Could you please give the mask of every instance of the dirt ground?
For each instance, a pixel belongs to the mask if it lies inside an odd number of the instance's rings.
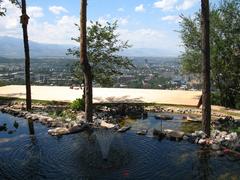
[[[199,91],[172,90],[163,90],[141,89],[133,89],[111,88],[93,88],[93,94],[94,102],[97,103],[101,102],[116,103],[122,102],[129,103],[154,103],[165,104],[184,105],[188,105],[193,106],[197,105],[201,92]],[[39,100],[46,100],[65,101],[69,102],[78,98],[82,96],[82,90],[76,88],[71,90],[69,87],[51,86],[32,86],[32,99]],[[25,86],[21,85],[12,85],[0,87],[0,96],[7,97],[25,98]]]

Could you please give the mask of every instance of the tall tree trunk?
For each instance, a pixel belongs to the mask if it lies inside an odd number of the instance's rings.
[[[209,33],[209,0],[201,0],[201,19],[202,39],[202,54],[203,58],[202,65],[203,88],[202,93],[202,128],[205,133],[209,136],[210,136],[210,131],[211,111],[211,102],[210,97],[211,99],[210,88],[210,52]]]
[[[26,12],[26,0],[22,0],[22,13],[21,20],[23,32],[24,49],[25,55],[25,74],[26,92],[26,107],[27,111],[31,110],[31,90],[30,73],[30,55],[29,51],[28,34],[27,27],[29,18]]]
[[[22,12],[21,21],[23,32],[24,51],[25,53],[25,74],[26,92],[26,110],[29,111],[31,110],[31,90],[30,73],[30,58],[29,47],[28,36],[28,32],[27,28],[29,17],[26,12],[26,0],[22,0]],[[29,130],[29,132],[32,136],[34,133],[34,126],[33,121],[29,119],[28,122]]]
[[[91,67],[88,61],[87,56],[87,43],[86,30],[87,12],[87,0],[81,0],[81,5],[80,24],[80,63],[82,67],[84,75],[84,80],[85,84],[84,89],[85,87],[85,113],[86,121],[88,122],[92,122],[92,78]]]

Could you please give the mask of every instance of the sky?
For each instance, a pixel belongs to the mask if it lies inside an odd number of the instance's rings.
[[[104,25],[107,21],[112,22],[118,20],[118,32],[122,40],[128,40],[131,45],[135,48],[151,48],[163,50],[169,52],[169,55],[175,56],[180,54],[182,50],[180,34],[178,33],[180,20],[179,15],[191,16],[200,9],[200,0],[88,0],[88,25],[91,19],[93,21],[98,21]],[[27,12],[30,17],[29,28],[28,26],[30,40],[42,43],[59,44],[74,44],[75,42],[71,40],[71,37],[77,37],[79,34],[78,30],[74,24],[79,23],[80,5],[80,0],[27,0]],[[4,17],[0,17],[0,36],[11,36],[13,37],[22,38],[22,33],[21,26],[19,23],[20,10],[6,0],[3,0],[3,7],[7,7],[7,15]],[[214,3],[221,0],[213,0],[210,2]]]

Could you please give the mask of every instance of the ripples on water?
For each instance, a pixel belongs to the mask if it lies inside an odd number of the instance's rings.
[[[218,179],[216,178],[228,179],[233,178],[238,179],[240,174],[240,162],[235,162],[229,161],[227,157],[222,157],[210,156],[211,152],[203,150],[198,146],[190,144],[186,142],[174,142],[166,140],[159,141],[152,138],[139,136],[135,135],[134,130],[137,126],[135,123],[133,130],[123,134],[116,133],[112,139],[107,160],[103,160],[100,146],[95,133],[87,132],[66,136],[60,138],[52,137],[47,134],[47,128],[39,124],[35,124],[36,136],[28,136],[27,121],[4,114],[0,114],[0,124],[6,122],[10,128],[15,120],[19,123],[19,127],[15,133],[11,134],[4,132],[0,132],[0,179],[96,179]],[[141,127],[148,122],[143,120]],[[155,120],[149,119],[150,122]]]

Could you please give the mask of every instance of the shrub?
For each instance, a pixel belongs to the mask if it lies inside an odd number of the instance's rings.
[[[85,103],[83,99],[77,98],[79,99],[74,100],[70,105],[70,107],[71,109],[77,111],[86,109],[85,108]]]

